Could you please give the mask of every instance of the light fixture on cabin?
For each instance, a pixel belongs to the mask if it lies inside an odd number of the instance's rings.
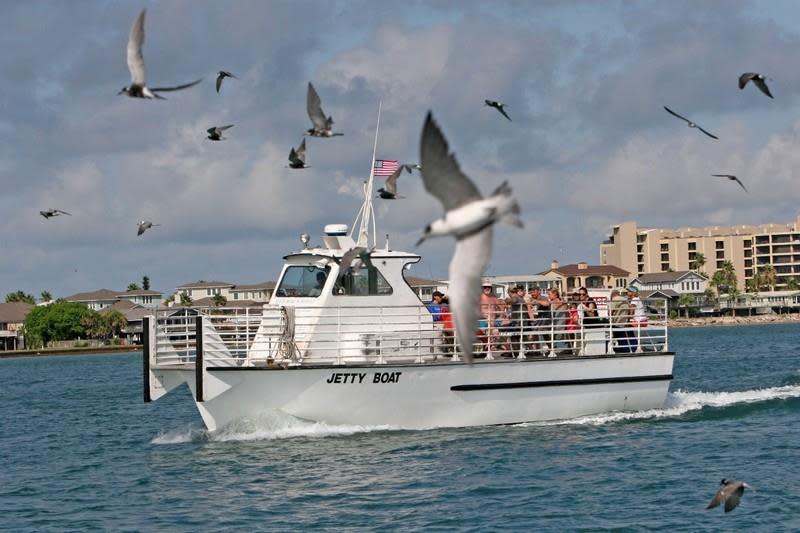
[[[308,249],[308,244],[310,240],[310,235],[307,233],[302,233],[300,237],[300,239],[304,249]]]

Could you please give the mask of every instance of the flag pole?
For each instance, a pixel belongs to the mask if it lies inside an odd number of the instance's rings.
[[[374,171],[382,105],[382,100],[379,104],[378,116],[377,120],[369,178],[365,188],[365,198],[360,212],[361,216],[359,235],[357,243],[358,246],[368,247],[370,222],[372,222],[373,230],[373,247],[376,247],[376,223],[372,204],[373,196]]]

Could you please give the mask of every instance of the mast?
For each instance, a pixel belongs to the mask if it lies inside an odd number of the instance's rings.
[[[375,164],[377,144],[379,130],[382,102],[379,102],[378,118],[377,121],[370,172],[368,181],[364,184],[364,192],[365,196],[364,201],[357,215],[351,230],[351,238],[360,217],[359,232],[357,242],[357,246],[369,247],[369,229],[371,221],[373,242],[371,247],[376,248],[376,224],[373,206],[374,164]]]

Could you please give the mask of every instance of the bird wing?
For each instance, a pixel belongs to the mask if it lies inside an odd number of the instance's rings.
[[[71,216],[71,214],[65,211],[58,209],[54,210],[55,213],[58,213]]]
[[[288,158],[290,162],[294,165],[301,165],[303,162],[294,148],[291,148],[290,153]]]
[[[492,107],[496,107],[498,102],[486,99],[485,100],[485,105]]]
[[[728,494],[727,498],[725,501],[725,505],[724,509],[726,513],[731,511],[739,505],[742,496],[745,488],[743,482],[735,482],[730,484],[726,487]]]
[[[461,172],[458,163],[453,154],[449,152],[449,146],[440,129],[429,110],[424,125],[421,138],[421,161],[422,169],[421,173],[426,190],[440,201],[447,212],[472,201],[482,199],[481,194],[471,180]]]
[[[691,121],[684,117],[676,113],[665,106],[663,106],[665,110],[674,116],[679,118],[683,120],[688,123],[691,123]]]
[[[350,249],[346,252],[339,261],[339,271],[337,275],[336,284],[340,284],[342,279],[347,273],[353,261],[363,253],[368,251],[365,247],[358,247],[358,246]]]
[[[738,81],[738,85],[740,89],[740,90],[744,88],[749,81],[757,76],[757,73],[748,72],[741,75],[740,76]]]
[[[139,225],[137,233],[137,236],[141,236],[145,231],[146,229],[143,225]]]
[[[403,170],[403,166],[402,165],[389,176],[387,178],[385,182],[385,189],[389,192],[393,194],[397,194],[397,181],[399,177]]]
[[[207,128],[207,132],[212,135],[218,134],[218,128],[216,127],[212,127],[208,129]]]
[[[711,133],[707,131],[698,125],[696,125],[697,129],[699,130],[708,136],[714,139],[717,139],[718,141],[718,137]]]
[[[39,211],[40,215],[47,219],[49,217],[49,213],[46,211]]]
[[[713,177],[722,177],[726,178],[731,179],[737,178],[735,176],[727,174],[712,174]]]
[[[309,81],[308,85],[307,98],[307,109],[308,115],[313,124],[315,129],[320,130],[328,129],[328,121],[321,107],[321,100],[313,85]]]
[[[773,98],[772,94],[770,92],[765,80],[762,79],[758,77],[757,77],[753,79],[753,83],[766,95],[771,98]]]
[[[156,92],[165,92],[181,90],[194,86],[201,82],[202,78],[191,82],[177,86],[169,87],[151,88],[151,91]]]
[[[224,73],[220,72],[217,77],[216,80],[216,92],[219,93],[221,87],[222,81],[225,76]]]
[[[749,192],[744,185],[738,178],[738,177],[733,176],[732,179],[738,183],[745,191],[745,192]]]
[[[224,126],[217,128],[221,131],[223,131],[231,128],[235,125],[231,124],[229,125]]]
[[[457,240],[454,253],[449,266],[449,277],[450,281],[448,293],[450,300],[457,340],[466,362],[471,364],[473,358],[472,354],[480,312],[481,276],[488,264],[491,253],[493,232],[491,225],[480,231]]]
[[[726,500],[728,496],[727,491],[728,485],[721,485],[712,499],[707,506],[706,509],[710,509],[718,506]]]
[[[142,46],[144,42],[144,24],[146,9],[143,9],[134,22],[130,33],[127,48],[127,61],[132,83],[140,85],[145,85],[145,66],[142,51]]]
[[[512,120],[506,112],[503,107],[497,107],[498,111],[505,117],[510,121],[512,121]]]
[[[301,162],[305,162],[306,146],[306,141],[304,137],[303,139],[298,147],[295,152],[298,158]]]

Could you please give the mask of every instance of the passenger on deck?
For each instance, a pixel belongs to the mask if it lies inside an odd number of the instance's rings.
[[[590,327],[596,325],[599,320],[597,305],[594,299],[593,299],[588,295],[588,291],[585,287],[581,287],[578,292],[578,298],[580,303],[578,307],[582,315],[581,317],[582,323],[585,327]]]
[[[530,351],[542,353],[548,350],[550,322],[550,302],[548,298],[542,295],[541,290],[538,286],[534,286],[529,290],[528,303],[528,314],[531,321],[531,331],[530,340],[532,343]]]
[[[441,292],[437,290],[432,293],[432,301],[426,306],[430,312],[433,318],[433,322],[438,322],[442,320],[442,309],[443,305],[442,300],[444,296]]]
[[[527,305],[523,296],[524,292],[523,286],[512,287],[509,291],[509,296],[506,300],[508,315],[510,322],[507,327],[509,333],[511,345],[510,348],[513,353],[518,353],[521,349],[523,339],[521,332],[527,321]]]
[[[642,333],[640,329],[647,326],[647,316],[644,305],[639,295],[638,289],[631,285],[628,289],[631,319],[631,325],[636,330],[630,332],[630,340],[631,352],[635,352],[638,350],[640,338]]]
[[[554,288],[548,289],[548,294],[550,305],[551,320],[555,334],[552,343],[553,349],[557,354],[566,355],[571,355],[571,351],[567,342],[568,336],[565,332],[567,327],[569,312],[567,304],[562,301],[558,290]]]
[[[449,299],[447,296],[443,296],[441,300],[441,321],[443,328],[443,334],[444,352],[451,352],[455,350],[455,341],[453,317],[449,307]]]
[[[610,293],[610,300],[608,304],[610,319],[612,327],[612,337],[617,340],[617,346],[613,349],[617,353],[631,353],[630,339],[631,331],[628,329],[630,325],[631,309],[627,297],[623,295],[616,289]]]

